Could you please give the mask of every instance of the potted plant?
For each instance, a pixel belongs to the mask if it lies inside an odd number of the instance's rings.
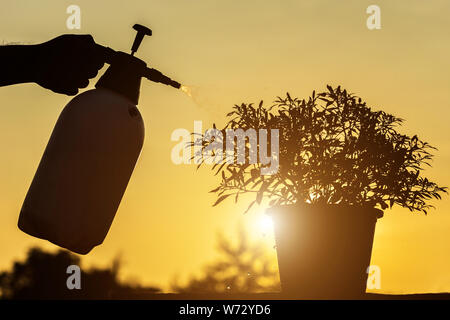
[[[383,215],[383,210],[396,205],[427,214],[427,210],[433,206],[428,201],[433,198],[440,199],[446,189],[422,176],[422,171],[432,160],[434,147],[415,136],[404,135],[397,131],[403,120],[383,111],[374,111],[359,98],[338,87],[327,86],[327,91],[318,94],[314,93],[307,99],[291,98],[289,94],[284,98],[278,97],[273,106],[265,107],[262,101],[257,107],[252,104],[236,105],[228,115],[229,121],[221,131],[226,141],[227,129],[279,129],[279,166],[276,173],[269,175],[260,174],[265,165],[259,163],[217,163],[212,167],[216,174],[222,173],[220,185],[212,191],[218,194],[216,205],[232,195],[237,200],[240,194],[253,192],[256,196],[249,207],[265,198],[271,207],[268,211],[273,218],[282,291],[290,297],[311,298],[355,298],[365,293],[367,278],[366,270],[369,265],[376,221]],[[202,141],[203,151],[208,150],[214,139]],[[250,153],[250,141],[246,141],[246,158]]]

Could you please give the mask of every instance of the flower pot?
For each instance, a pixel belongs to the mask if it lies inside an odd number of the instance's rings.
[[[271,216],[273,220],[282,292],[285,297],[290,298],[313,299],[351,299],[363,297],[366,289],[367,277],[367,269],[370,263],[371,253],[376,221],[383,216],[383,212],[377,209],[364,207],[337,205],[304,205],[279,206],[269,209],[267,213]]]

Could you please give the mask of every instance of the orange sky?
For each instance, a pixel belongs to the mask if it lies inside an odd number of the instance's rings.
[[[144,283],[165,286],[177,273],[182,279],[216,257],[215,248],[216,231],[221,230],[230,237],[234,236],[237,223],[242,220],[255,240],[265,241],[269,250],[273,250],[272,235],[263,236],[258,224],[264,208],[255,208],[246,215],[242,214],[247,204],[227,202],[213,209],[214,195],[207,193],[218,182],[207,168],[196,172],[194,165],[175,166],[170,160],[171,149],[176,144],[169,139],[172,131],[178,128],[193,130],[193,120],[203,120],[205,130],[214,122],[223,123],[225,115],[234,103],[264,101],[269,102],[288,91],[294,96],[305,97],[315,90],[324,90],[326,84],[340,85],[359,95],[371,105],[406,119],[403,132],[415,133],[440,149],[428,176],[443,185],[449,185],[450,135],[446,118],[450,115],[449,71],[450,67],[450,21],[447,16],[450,6],[448,0],[347,1],[321,0],[309,1],[287,0],[276,2],[250,0],[246,1],[177,0],[165,1],[44,1],[2,1],[0,12],[0,41],[38,43],[64,33],[91,33],[99,43],[128,53],[135,33],[130,27],[136,22],[153,28],[153,36],[144,41],[136,56],[177,80],[196,87],[197,104],[180,92],[168,87],[142,81],[140,107],[146,126],[146,139],[142,154],[111,229],[104,243],[83,259],[86,265],[103,265],[119,253],[124,260],[123,278],[137,278]],[[0,122],[0,213],[0,270],[9,268],[13,259],[24,257],[26,248],[32,245],[56,248],[44,241],[31,238],[17,229],[17,220],[22,202],[57,117],[70,97],[55,94],[31,84],[0,88],[1,113]],[[412,214],[402,209],[387,210],[377,226],[371,263],[381,267],[381,292],[427,292],[450,291],[450,201],[446,196],[428,216]],[[366,7],[374,3],[381,7],[382,30],[371,31],[366,28]],[[81,30],[66,30],[66,7],[78,3],[82,13]]]

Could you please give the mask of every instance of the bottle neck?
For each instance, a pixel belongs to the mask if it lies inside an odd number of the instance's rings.
[[[123,96],[136,105],[138,104],[141,79],[143,70],[146,68],[146,63],[139,59],[123,52],[118,52],[112,61],[110,66],[104,74],[98,81],[95,86],[97,88],[106,88],[115,92]]]

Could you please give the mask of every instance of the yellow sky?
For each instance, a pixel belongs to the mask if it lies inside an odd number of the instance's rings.
[[[136,22],[153,28],[153,36],[143,41],[137,56],[176,80],[196,87],[198,105],[175,89],[143,81],[141,90],[140,109],[146,125],[146,139],[143,151],[111,229],[104,243],[83,259],[86,265],[103,265],[120,252],[125,263],[123,276],[136,278],[145,283],[164,286],[177,274],[184,278],[215,257],[216,232],[220,230],[230,236],[234,236],[237,222],[243,220],[254,239],[264,241],[272,249],[273,237],[262,235],[257,222],[262,210],[256,208],[244,216],[245,202],[235,204],[231,201],[213,209],[214,195],[207,193],[217,182],[208,168],[195,172],[195,166],[175,166],[169,158],[173,143],[169,135],[177,128],[193,129],[193,120],[202,120],[206,129],[214,122],[223,123],[223,117],[234,103],[264,101],[269,102],[288,91],[294,96],[304,97],[314,90],[323,90],[326,84],[341,85],[365,99],[368,103],[406,119],[405,133],[416,133],[440,149],[427,175],[443,185],[449,185],[450,136],[447,118],[450,114],[450,61],[450,21],[447,16],[450,6],[448,0],[344,1],[326,0],[241,1],[183,0],[161,1],[2,1],[0,8],[0,41],[38,43],[64,33],[89,33],[100,43],[128,53],[135,33],[130,27]],[[9,268],[13,259],[24,257],[25,249],[32,245],[54,248],[51,244],[29,237],[17,229],[17,219],[22,202],[57,117],[70,97],[54,94],[35,85],[28,84],[0,89],[0,145],[2,152],[0,160],[0,269]],[[428,216],[412,214],[402,209],[387,211],[377,225],[372,262],[381,268],[382,292],[427,292],[450,291],[450,201],[446,196]],[[366,26],[366,7],[377,3],[381,9],[381,30],[369,31]],[[81,7],[81,30],[66,30],[66,9],[72,3]]]

